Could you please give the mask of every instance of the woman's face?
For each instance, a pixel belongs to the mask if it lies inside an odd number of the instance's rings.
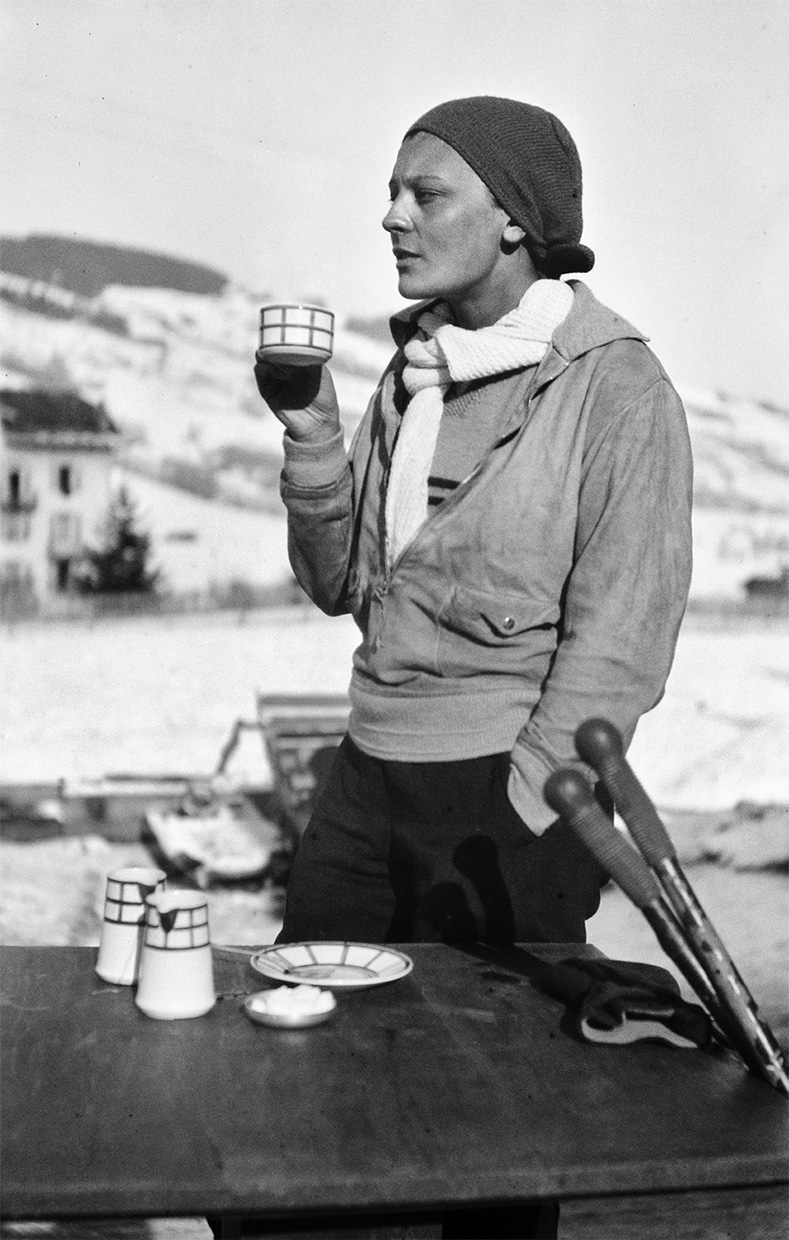
[[[483,181],[453,148],[432,134],[418,132],[404,140],[390,180],[390,205],[382,225],[391,236],[399,277],[399,293],[407,299],[444,298],[456,311],[461,322],[464,304],[479,304],[498,292],[507,268],[501,241],[510,217],[498,206]]]

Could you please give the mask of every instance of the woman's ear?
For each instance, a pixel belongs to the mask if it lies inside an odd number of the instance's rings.
[[[502,249],[508,253],[513,253],[523,245],[526,238],[526,234],[524,229],[514,221],[510,219],[505,226],[502,233]]]

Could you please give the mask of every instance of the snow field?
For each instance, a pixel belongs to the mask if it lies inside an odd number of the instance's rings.
[[[345,692],[359,635],[350,617],[329,618],[305,609],[109,620],[94,624],[66,622],[18,625],[0,630],[0,780],[9,782],[97,777],[110,772],[163,773],[211,773],[236,718],[255,719],[256,693]],[[729,807],[741,800],[789,802],[789,646],[786,623],[761,621],[722,623],[691,617],[684,624],[664,699],[640,724],[628,756],[652,798],[663,806],[703,810]],[[259,779],[266,770],[257,736],[248,736],[230,769]]]

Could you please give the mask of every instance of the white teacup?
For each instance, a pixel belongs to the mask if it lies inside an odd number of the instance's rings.
[[[262,307],[260,313],[260,328],[257,355],[260,359],[294,366],[323,364],[331,358],[333,349],[334,323],[334,313],[324,308],[312,305],[276,303]]]
[[[145,901],[148,896],[164,889],[166,875],[162,870],[150,867],[122,867],[107,875],[103,921],[95,972],[104,980],[113,984],[130,985],[136,981],[145,919]]]
[[[213,963],[208,924],[208,910],[206,896],[201,892],[181,890],[155,893],[146,900],[146,915],[135,1002],[146,1015],[161,1020],[190,1018],[203,1015],[213,1007],[216,999],[213,975]]]

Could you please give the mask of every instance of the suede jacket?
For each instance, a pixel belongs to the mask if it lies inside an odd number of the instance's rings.
[[[509,798],[525,824],[539,835],[555,817],[542,796],[545,778],[560,765],[581,768],[572,740],[579,724],[591,716],[604,716],[620,729],[628,745],[639,717],[662,697],[690,584],[692,463],[685,413],[678,395],[641,333],[596,300],[586,285],[573,280],[574,304],[539,365],[486,379],[484,398],[495,403],[503,432],[468,478],[434,511],[392,567],[387,569],[384,500],[390,459],[405,404],[402,347],[424,305],[406,311],[391,321],[398,352],[384,374],[347,455],[341,433],[325,444],[296,443],[286,435],[281,493],[288,510],[290,559],[298,580],[316,604],[328,614],[353,613],[363,636],[352,663],[350,735],[362,750],[380,758],[405,761],[445,761],[510,750]]]

